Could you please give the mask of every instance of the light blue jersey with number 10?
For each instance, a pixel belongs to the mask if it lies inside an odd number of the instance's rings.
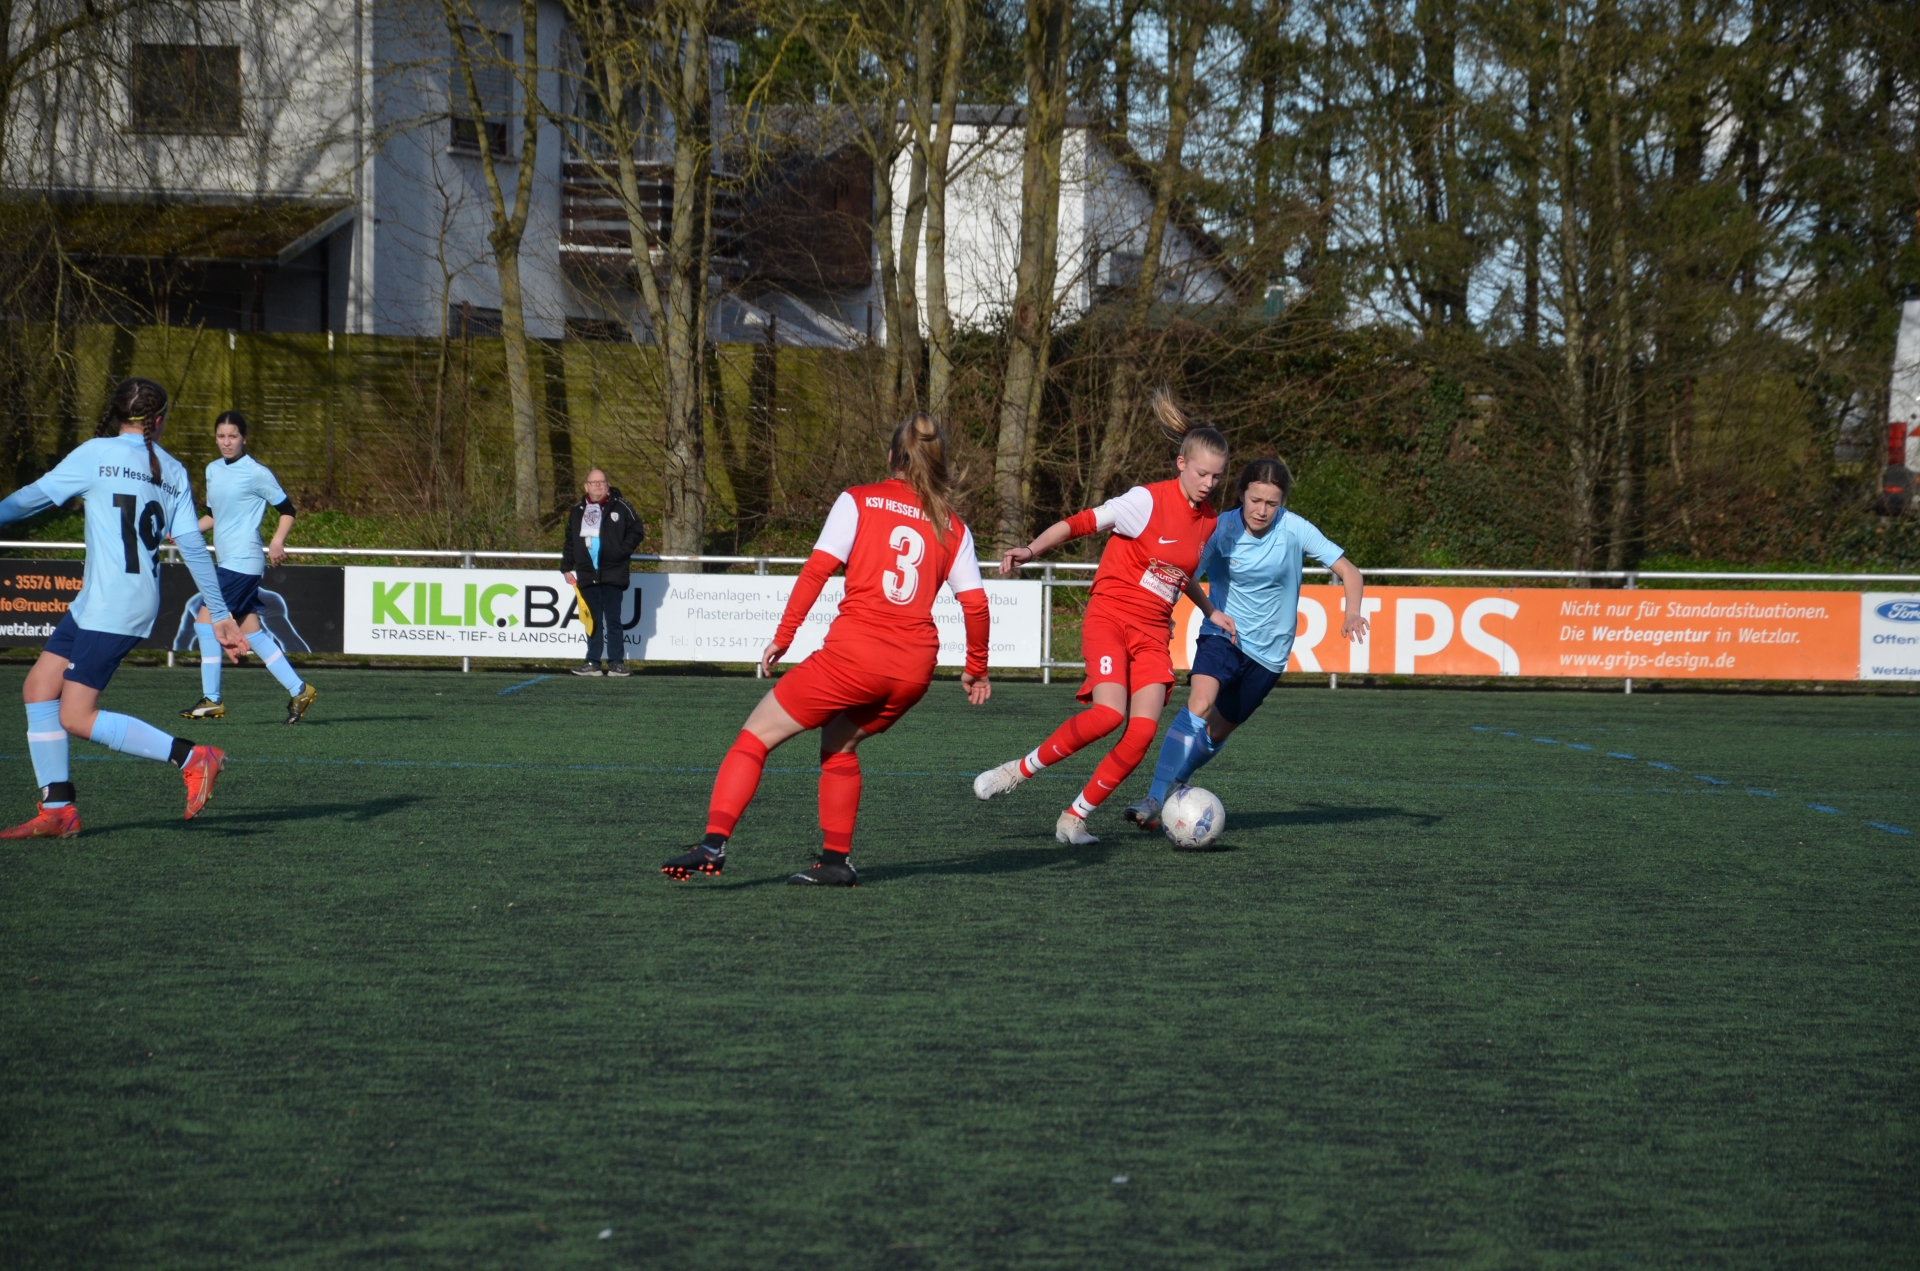
[[[79,627],[94,632],[144,637],[150,634],[160,606],[159,550],[165,538],[171,535],[216,621],[230,617],[201,533],[186,469],[157,446],[162,481],[153,482],[146,443],[138,434],[121,434],[87,441],[71,452],[51,471],[0,504],[0,525],[78,496],[85,500],[85,558],[83,585],[69,612]]]

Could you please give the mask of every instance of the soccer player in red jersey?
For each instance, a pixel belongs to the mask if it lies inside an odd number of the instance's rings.
[[[1154,393],[1153,408],[1164,433],[1179,443],[1176,478],[1139,487],[1052,525],[1028,546],[1009,549],[1001,562],[1002,576],[1068,540],[1110,529],[1081,628],[1087,676],[1077,696],[1090,707],[1072,717],[1028,755],[984,772],[974,782],[974,793],[983,801],[1010,791],[1037,773],[1124,725],[1122,737],[1098,765],[1090,781],[1056,823],[1056,838],[1063,843],[1087,844],[1099,841],[1086,830],[1086,819],[1135,768],[1149,749],[1174,676],[1169,649],[1172,611],[1215,527],[1216,513],[1208,500],[1226,467],[1229,443],[1217,430],[1192,422],[1164,389]]]
[[[940,638],[930,610],[940,585],[951,588],[964,613],[967,654],[961,681],[970,704],[987,702],[989,611],[970,530],[952,510],[944,436],[931,418],[920,413],[898,425],[889,447],[890,480],[845,490],[838,498],[788,601],[780,626],[759,664],[770,675],[830,576],[845,565],[845,594],[822,647],[780,678],[751,713],[720,767],[711,797],[706,834],[701,842],[661,867],[673,879],[722,873],[728,840],[756,790],[769,752],[801,732],[821,728],[819,811],[824,847],[813,867],[789,877],[789,883],[853,887],[858,878],[849,858],[861,789],[857,745],[891,726],[927,692],[937,658]]]

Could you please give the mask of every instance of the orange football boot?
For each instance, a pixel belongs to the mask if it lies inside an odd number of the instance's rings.
[[[216,779],[224,765],[225,753],[213,746],[194,746],[181,771],[187,790],[186,819],[191,819],[203,809],[211,797]]]
[[[67,838],[79,835],[82,828],[76,805],[69,803],[61,807],[47,808],[44,804],[38,805],[37,815],[29,821],[0,831],[0,839]]]

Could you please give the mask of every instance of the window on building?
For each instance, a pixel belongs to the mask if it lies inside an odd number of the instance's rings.
[[[512,35],[468,27],[463,30],[464,48],[452,47],[448,76],[448,87],[451,121],[450,145],[456,151],[478,154],[481,136],[484,132],[489,150],[498,157],[509,153],[509,124],[514,111],[514,81]],[[476,119],[462,66],[463,54],[470,67],[482,114]]]
[[[129,85],[131,127],[138,132],[181,134],[236,134],[242,131],[240,51],[237,46],[174,44],[134,44]]]
[[[457,339],[499,337],[502,331],[502,314],[499,308],[474,306],[466,302],[449,303],[447,324],[449,337]]]

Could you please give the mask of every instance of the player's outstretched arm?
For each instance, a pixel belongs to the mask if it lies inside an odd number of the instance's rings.
[[[1345,588],[1345,617],[1342,627],[1342,637],[1356,642],[1366,638],[1370,625],[1363,611],[1361,602],[1364,588],[1364,580],[1361,571],[1343,555],[1330,566],[1331,572]]]
[[[1055,523],[1024,547],[1015,547],[1004,551],[999,572],[1003,578],[1013,577],[1017,572],[1019,566],[1082,534],[1076,532],[1071,520],[1062,520]],[[1093,532],[1090,528],[1083,533]]]
[[[1237,644],[1237,627],[1230,615],[1214,606],[1207,591],[1200,586],[1197,580],[1189,578],[1183,589],[1188,598],[1201,612],[1204,618],[1226,633],[1233,642]]]
[[[16,491],[0,503],[0,525],[12,523],[27,518],[52,505],[53,501],[40,487],[36,481]]]
[[[237,664],[251,647],[227,608],[213,563],[197,523],[197,518],[190,500],[181,499],[176,506],[169,532],[209,612],[216,638],[231,660]]]

